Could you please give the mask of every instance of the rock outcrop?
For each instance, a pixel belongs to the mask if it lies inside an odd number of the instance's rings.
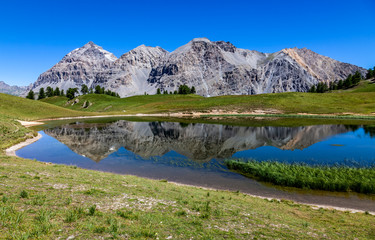
[[[204,38],[197,38],[170,53],[159,47],[152,47],[140,46],[124,54],[118,59],[112,54],[91,42],[65,56],[62,60],[49,70],[40,75],[31,88],[36,92],[42,87],[51,86],[66,90],[71,87],[79,87],[83,84],[93,88],[97,85],[119,93],[121,97],[144,94],[144,93],[155,94],[157,88],[173,92],[182,84],[195,87],[198,94],[205,96],[232,95],[242,95],[296,91],[305,92],[314,84],[321,82],[329,82],[345,78],[359,70],[365,76],[366,70],[351,64],[343,63],[316,53],[307,49],[285,49],[272,54],[237,48],[229,42],[219,41],[214,42]]]

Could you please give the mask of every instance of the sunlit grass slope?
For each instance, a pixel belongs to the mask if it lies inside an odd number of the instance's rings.
[[[0,94],[0,116],[5,117],[14,118],[24,120],[31,120],[44,118],[57,117],[73,116],[88,115],[88,114],[64,108],[50,104],[39,101],[31,100],[27,99],[6,94]]]
[[[36,133],[22,126],[17,120],[32,120],[44,118],[74,116],[89,115],[90,113],[79,112],[39,101],[35,101],[23,98],[5,94],[0,94],[0,151],[17,143],[35,135]]]
[[[148,95],[136,96],[125,98],[117,98],[105,95],[99,95],[91,94],[78,97],[80,103],[74,104],[66,104],[67,99],[63,97],[53,97],[42,101],[70,109],[88,112],[111,112],[124,114],[143,113],[187,112],[208,112],[212,110],[235,111],[240,113],[256,110],[276,110],[288,114],[299,113],[330,114],[354,113],[361,114],[370,114],[375,112],[375,92],[367,92],[353,92],[315,93],[290,93],[264,94],[248,96],[223,96],[206,98],[195,95]],[[82,106],[86,100],[93,104],[85,110]]]

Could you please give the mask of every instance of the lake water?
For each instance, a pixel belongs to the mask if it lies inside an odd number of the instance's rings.
[[[21,157],[60,164],[75,165],[79,167],[122,174],[130,174],[149,178],[160,179],[205,187],[243,192],[264,197],[283,198],[305,203],[328,205],[365,210],[375,211],[375,196],[351,193],[334,193],[323,191],[311,191],[277,187],[258,182],[229,171],[224,164],[224,159],[255,159],[260,161],[271,160],[286,162],[296,162],[314,165],[332,165],[371,166],[375,164],[375,140],[372,128],[364,126],[342,125],[318,125],[294,127],[276,127],[272,126],[248,127],[196,123],[192,124],[173,122],[135,122],[122,120],[96,123],[79,121],[50,128],[40,131],[43,137],[38,141],[17,151],[17,155]]]

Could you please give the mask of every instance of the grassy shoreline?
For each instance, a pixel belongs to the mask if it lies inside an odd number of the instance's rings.
[[[72,166],[48,164],[16,157],[4,156],[4,149],[35,135],[33,131],[23,126],[14,119],[32,120],[49,117],[79,116],[86,115],[79,111],[70,112],[62,108],[28,100],[24,101],[13,97],[12,102],[21,105],[18,109],[14,106],[0,108],[0,114],[7,113],[0,118],[0,180],[0,239],[34,239],[69,238],[86,239],[90,238],[119,239],[125,238],[138,239],[187,239],[191,238],[202,239],[241,239],[258,238],[305,239],[328,238],[335,239],[350,238],[369,239],[375,236],[374,216],[364,213],[353,213],[323,209],[313,209],[309,206],[284,200],[279,201],[263,199],[239,193],[186,186],[179,186],[168,182],[82,169]]]
[[[344,237],[370,238],[375,231],[374,216],[363,213],[350,214],[340,211],[321,209],[314,210],[310,206],[283,200],[281,201],[262,199],[234,192],[212,190],[172,184],[165,181],[152,180],[126,175],[121,175],[82,169],[71,166],[50,164],[13,157],[0,156],[0,177],[2,181],[0,187],[0,238],[25,239],[39,238],[44,239],[61,237],[65,239],[71,236],[82,239],[102,237],[107,238],[164,239],[170,236],[174,238],[187,239],[191,238],[208,239],[227,238],[231,239],[266,238],[301,238],[306,239],[325,238],[340,239]]]
[[[373,114],[375,107],[375,92],[339,92],[319,94],[320,93],[302,93],[291,92],[287,93],[267,94],[252,95],[224,96],[206,98],[196,95],[146,95],[129,97],[120,99],[109,96],[90,94],[77,97],[79,103],[75,104],[67,104],[67,98],[61,97],[55,97],[44,99],[41,101],[71,110],[80,111],[90,113],[99,113],[134,114],[141,113],[145,114],[166,113],[185,113],[189,114],[196,113],[204,114],[213,113],[234,113],[238,114],[255,113],[262,110],[265,113],[288,114],[298,114],[302,113],[309,114],[356,114],[369,115]],[[82,108],[82,104],[87,101],[93,104],[88,108]]]
[[[222,117],[252,117],[273,118],[290,118],[309,119],[334,119],[355,120],[375,120],[375,116],[371,115],[331,115],[311,114],[203,114],[199,116],[203,118]]]
[[[233,170],[245,176],[263,181],[272,183],[276,185],[290,187],[319,190],[346,192],[354,192],[368,194],[375,194],[375,167],[367,168],[355,168],[340,166],[310,166],[299,164],[294,164],[282,163],[274,161],[264,161],[260,162],[255,160],[246,162],[242,162],[237,160],[229,160],[225,162],[229,169]]]

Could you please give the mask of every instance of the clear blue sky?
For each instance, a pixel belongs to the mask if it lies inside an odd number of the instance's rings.
[[[50,68],[69,52],[91,41],[118,56],[142,44],[150,46],[160,46],[167,50],[171,51],[197,37],[206,37],[213,41],[222,40],[232,42],[236,47],[268,52],[272,52],[291,47],[306,47],[318,53],[342,61],[368,68],[375,65],[375,0],[361,0],[349,1],[345,0],[283,1],[275,0],[263,1],[215,0],[165,1],[149,0],[127,1],[123,0],[89,1],[70,0],[26,1],[9,0],[0,2],[0,80],[13,85],[27,85],[35,81],[40,74]]]

